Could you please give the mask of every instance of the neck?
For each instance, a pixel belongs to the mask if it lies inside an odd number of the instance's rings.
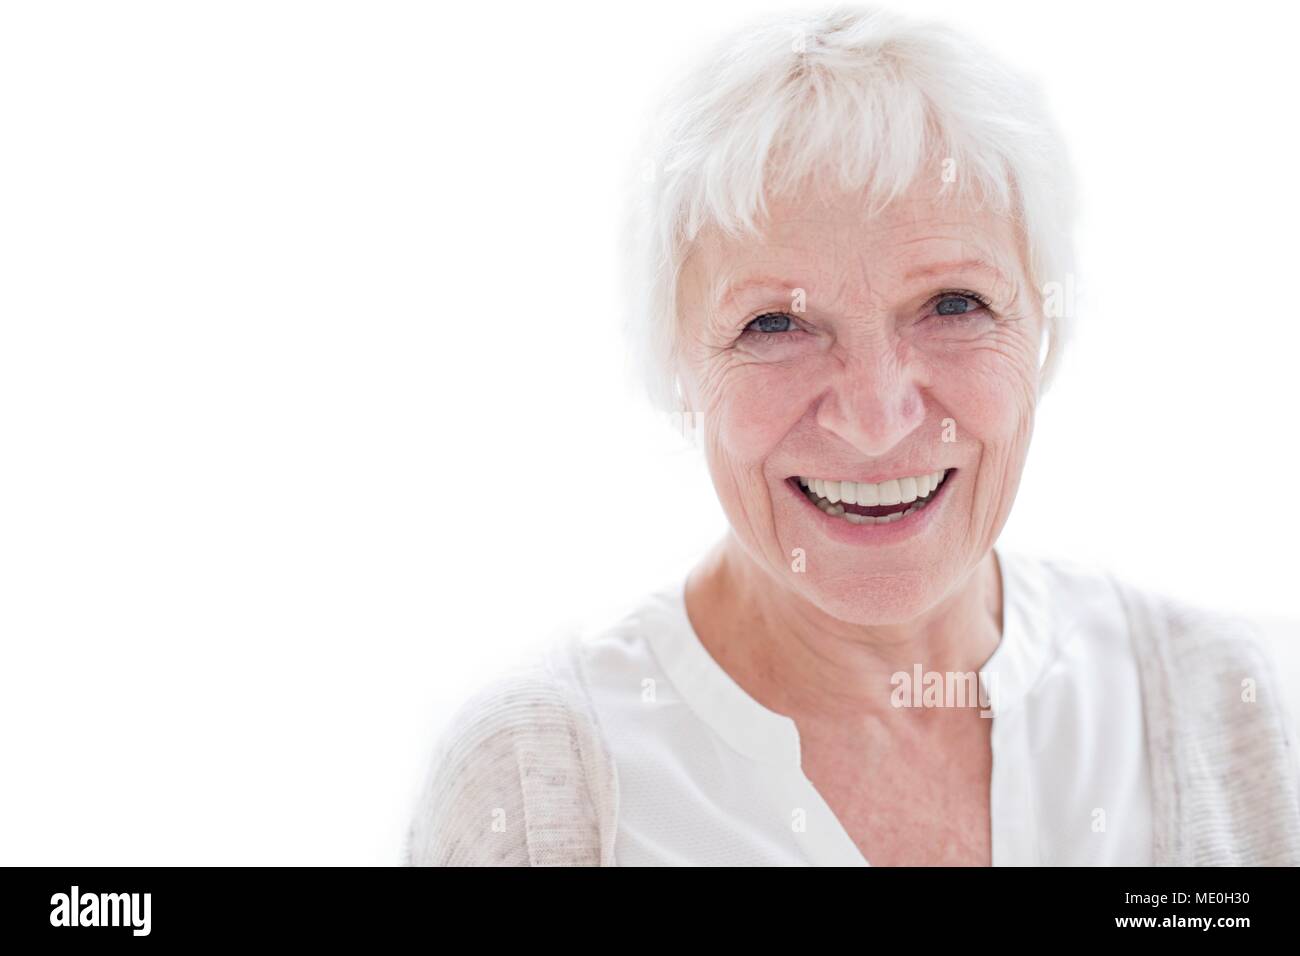
[[[891,704],[892,676],[902,671],[910,676],[918,664],[924,672],[976,673],[995,651],[1002,633],[1001,574],[991,549],[941,602],[912,620],[884,625],[850,623],[831,617],[758,565],[731,534],[727,536],[689,575],[686,587],[687,610],[695,630],[710,654],[748,694],[770,710],[798,719],[874,717],[893,722],[906,714]]]

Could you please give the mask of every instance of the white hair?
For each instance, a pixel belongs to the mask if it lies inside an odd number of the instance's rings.
[[[654,402],[665,409],[684,410],[677,374],[677,285],[681,267],[701,229],[711,223],[729,235],[760,235],[766,195],[783,196],[827,171],[837,174],[830,186],[866,191],[877,210],[905,191],[931,161],[946,161],[956,179],[945,178],[935,195],[969,196],[1014,219],[1023,241],[1032,288],[1045,295],[1047,283],[1070,283],[1073,270],[1074,183],[1063,143],[1048,114],[1036,82],[1004,65],[967,37],[942,24],[914,20],[877,8],[839,7],[817,13],[785,14],[758,22],[727,37],[674,85],[653,117],[631,186],[624,235],[625,288],[632,349]],[[1057,366],[1071,316],[1068,302],[1045,310],[1048,331],[1041,381],[1044,388]]]

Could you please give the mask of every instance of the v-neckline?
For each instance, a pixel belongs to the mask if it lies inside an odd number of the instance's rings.
[[[768,709],[747,693],[714,659],[696,633],[686,608],[684,576],[673,589],[671,606],[677,618],[674,627],[653,633],[654,651],[671,682],[696,713],[734,750],[774,770],[774,784],[793,811],[793,834],[810,862],[820,866],[871,866],[821,793],[803,771],[799,730],[793,719]],[[1002,600],[1002,632],[997,647],[979,671],[981,686],[988,686],[993,700],[991,737],[993,765],[990,777],[991,862],[995,865],[1020,862],[1035,855],[1031,827],[1025,826],[1028,792],[1023,780],[1002,780],[1007,767],[1023,766],[1022,760],[1001,761],[998,752],[1008,747],[1027,746],[1020,720],[1005,731],[1000,718],[1017,710],[1041,663],[1024,638],[1029,628],[1019,572],[1002,550],[992,549],[998,569]],[[998,824],[1005,806],[1021,822],[1002,838]]]

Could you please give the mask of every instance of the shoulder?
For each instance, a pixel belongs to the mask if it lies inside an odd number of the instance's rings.
[[[1093,565],[1078,565],[1059,560],[1021,557],[1012,573],[1037,587],[1039,598],[1050,611],[1052,624],[1083,657],[1107,653],[1130,655],[1139,677],[1152,788],[1155,858],[1180,865],[1294,864],[1300,857],[1300,816],[1297,812],[1300,771],[1296,751],[1297,728],[1290,683],[1278,668],[1272,644],[1256,619],[1142,585]],[[1076,621],[1092,622],[1078,629]]]
[[[665,636],[679,636],[690,627],[682,597],[682,581],[674,580],[653,590],[615,603],[583,627],[573,642],[574,657],[586,689],[595,694],[606,692],[625,692],[659,670],[658,656]]]
[[[1000,553],[1009,592],[1054,634],[1060,654],[1074,649],[1075,659],[1130,660],[1141,680],[1148,715],[1159,722],[1176,720],[1185,727],[1221,728],[1222,733],[1255,732],[1264,726],[1275,728],[1289,739],[1296,730],[1291,684],[1278,664],[1278,643],[1256,619],[1133,582],[1100,564],[1059,558]],[[1263,705],[1243,708],[1242,703]]]
[[[440,733],[408,832],[404,862],[410,865],[595,865],[608,861],[609,820],[614,798],[612,771],[575,667],[573,636],[563,636],[534,647],[531,652],[465,698]]]
[[[1173,595],[1157,589],[1141,586],[1111,574],[1111,581],[1138,645],[1148,665],[1161,664],[1182,680],[1197,676],[1214,680],[1234,675],[1239,671],[1250,674],[1261,680],[1272,676],[1276,671],[1270,642],[1256,620],[1249,616],[1218,608],[1195,599]]]
[[[1254,619],[1134,583],[1100,564],[1063,558],[1000,553],[1005,573],[1027,599],[1050,614],[1054,625],[1067,634],[1083,634],[1099,642],[1111,637],[1124,638],[1144,667],[1161,663],[1170,668],[1201,668],[1208,660],[1271,669],[1270,643]]]
[[[1293,684],[1280,662],[1278,642],[1257,618],[1139,584],[1094,566],[1084,570],[1056,561],[1043,562],[1057,580],[1070,580],[1072,587],[1090,595],[1091,612],[1119,613],[1140,674],[1147,702],[1146,712],[1157,734],[1161,731],[1225,751],[1223,758],[1268,744],[1293,759],[1297,733]]]
[[[1161,815],[1157,844],[1162,856],[1187,865],[1294,865],[1300,858],[1300,766],[1296,750],[1297,725],[1291,687],[1280,670],[1266,634],[1254,618],[1117,582],[1134,622],[1135,643],[1141,653],[1152,769]]]

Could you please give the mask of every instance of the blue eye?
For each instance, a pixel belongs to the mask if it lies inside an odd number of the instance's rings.
[[[987,307],[988,303],[982,297],[970,292],[955,292],[943,294],[936,304],[936,313],[945,316],[955,316],[964,315]]]
[[[746,331],[755,331],[767,334],[779,333],[791,331],[793,327],[792,319],[787,315],[779,313],[769,313],[758,316],[746,326]]]

